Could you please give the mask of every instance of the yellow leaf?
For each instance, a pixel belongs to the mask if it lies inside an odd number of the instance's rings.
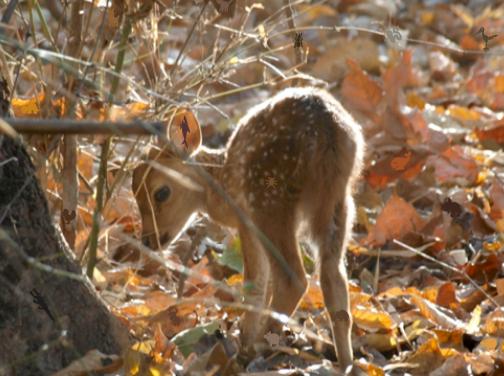
[[[496,75],[494,79],[495,91],[498,93],[504,93],[504,75]]]
[[[384,329],[390,330],[395,328],[396,324],[392,318],[387,312],[383,311],[379,311],[375,309],[371,309],[368,307],[357,306],[352,309],[352,315],[354,319],[355,324],[363,328],[368,330],[373,331]]]
[[[139,352],[145,354],[150,354],[154,346],[154,342],[152,340],[149,340],[145,341],[137,342],[131,346],[131,349],[137,352]]]
[[[478,349],[480,349],[484,351],[492,351],[496,350],[499,345],[499,341],[501,340],[494,337],[487,337],[482,340],[478,346]]]
[[[499,233],[504,233],[504,218],[502,218],[496,221],[496,226]]]
[[[300,5],[302,13],[303,12],[306,14],[307,22],[317,19],[324,16],[336,16],[337,14],[336,10],[332,7],[328,5],[320,4],[312,5]]]
[[[422,11],[420,17],[421,24],[425,26],[429,25],[433,22],[434,18],[434,12],[430,11]]]
[[[233,286],[242,284],[243,282],[243,275],[239,273],[238,273],[229,277],[226,281],[226,282],[229,286]]]
[[[414,107],[423,110],[425,106],[426,102],[419,96],[415,93],[414,92],[410,92],[407,96],[407,105],[410,107]]]
[[[499,251],[502,247],[503,246],[501,242],[497,241],[493,242],[484,242],[483,244],[483,248],[487,251],[491,252],[495,252]]]
[[[16,117],[34,117],[40,115],[40,104],[44,101],[45,97],[45,93],[41,93],[33,97],[27,98],[13,98],[11,103],[13,111]]]
[[[396,336],[388,333],[384,334],[380,333],[370,333],[366,334],[362,337],[362,341],[368,346],[381,352],[384,352],[396,349],[397,345],[397,341]]]
[[[310,284],[307,293],[304,295],[299,308],[306,309],[310,309],[314,308],[319,309],[323,307],[324,305],[323,295],[321,289],[319,285],[313,281],[310,281]]]
[[[487,333],[491,335],[504,336],[504,308],[500,307],[491,312],[487,317],[483,330]]]
[[[457,119],[467,121],[476,121],[480,119],[480,114],[477,112],[468,108],[456,105],[452,105],[448,108],[447,112],[449,115]]]

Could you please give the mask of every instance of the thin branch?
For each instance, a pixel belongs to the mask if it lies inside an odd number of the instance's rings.
[[[468,274],[446,263],[436,259],[435,258],[420,251],[398,240],[394,239],[393,242],[398,245],[411,252],[412,252],[421,257],[437,264],[452,272],[461,276],[466,279],[479,291],[493,304],[497,307],[501,305],[470,277],[469,278]]]
[[[170,71],[170,76],[172,76],[175,71],[175,70],[184,51],[187,46],[190,39],[193,34],[195,29],[201,18],[210,0],[206,0],[192,27],[182,47],[179,52],[177,57]]]
[[[129,135],[133,134],[144,135],[155,135],[163,132],[165,127],[164,123],[159,121],[155,122],[145,122],[140,120],[136,120],[131,122],[94,121],[88,120],[60,119],[4,118],[2,120],[6,122],[19,133],[26,134],[88,134]]]
[[[293,43],[294,43],[296,35],[296,27],[294,19],[294,14],[290,0],[283,0],[284,4],[285,12],[287,18],[289,29],[293,30],[292,35],[292,39]],[[301,48],[295,48],[296,65],[297,64],[301,64],[303,60],[302,57]],[[294,81],[293,86],[295,83]]]

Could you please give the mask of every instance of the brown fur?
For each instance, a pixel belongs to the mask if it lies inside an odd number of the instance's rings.
[[[245,280],[252,282],[253,289],[247,290],[245,302],[256,307],[266,307],[289,316],[295,311],[307,287],[307,282],[298,245],[298,237],[305,234],[318,247],[321,269],[321,285],[326,307],[331,317],[333,337],[340,363],[344,368],[352,364],[353,358],[351,343],[351,320],[344,254],[353,219],[352,186],[360,171],[364,145],[360,127],[336,100],[324,91],[308,88],[286,89],[254,108],[241,120],[224,150],[211,150],[200,146],[201,137],[194,137],[189,150],[240,209],[270,241],[288,265],[286,269],[259,238],[258,233],[245,224],[230,205],[210,187],[206,180],[190,165],[168,152],[151,154],[150,158],[196,182],[199,188],[190,188],[154,169],[141,165],[134,171],[133,186],[142,216],[144,237],[151,246],[158,248],[178,234],[193,212],[203,212],[222,224],[238,228],[242,244]],[[265,332],[276,325],[270,318],[265,324],[257,312],[247,312],[242,321],[242,338],[246,345],[262,339]],[[171,188],[171,197],[163,205],[154,203],[153,193],[163,184]]]

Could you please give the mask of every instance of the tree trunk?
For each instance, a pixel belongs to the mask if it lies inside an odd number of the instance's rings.
[[[109,311],[106,305],[97,294],[93,285],[84,275],[60,233],[53,225],[48,209],[46,199],[35,177],[32,163],[21,142],[0,134],[0,375],[47,375],[61,369],[90,350],[97,349],[106,354],[119,354],[128,344],[127,330]]]

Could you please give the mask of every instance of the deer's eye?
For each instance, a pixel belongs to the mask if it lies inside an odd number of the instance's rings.
[[[164,186],[160,188],[154,193],[154,198],[157,203],[160,203],[167,200],[169,197],[171,192],[169,187],[168,186]]]

